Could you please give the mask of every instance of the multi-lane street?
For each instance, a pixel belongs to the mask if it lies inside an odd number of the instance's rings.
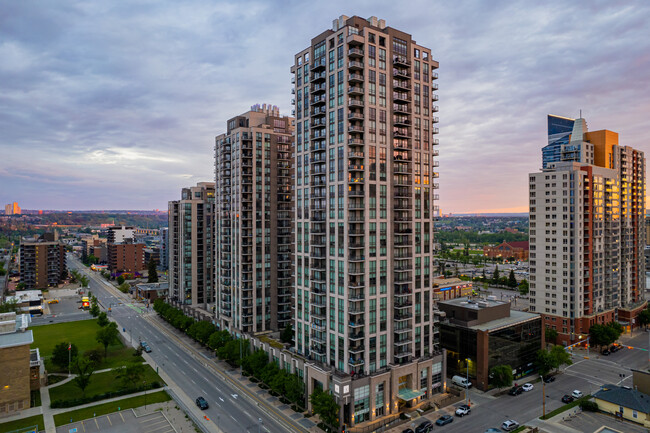
[[[443,427],[436,427],[434,429],[451,433],[458,432],[475,432],[480,433],[491,427],[499,427],[507,419],[513,419],[522,424],[539,425],[538,417],[542,415],[544,402],[547,413],[563,405],[561,399],[564,394],[571,394],[573,390],[580,390],[585,395],[594,393],[604,384],[632,385],[631,374],[633,369],[646,369],[648,365],[648,352],[641,349],[648,349],[648,332],[636,331],[633,337],[623,337],[624,343],[635,348],[621,350],[608,356],[603,356],[592,350],[587,360],[587,350],[575,351],[573,358],[573,365],[564,368],[562,373],[556,376],[556,380],[544,386],[541,381],[534,383],[534,389],[517,396],[506,395],[496,398],[470,389],[470,397],[472,404],[472,413],[462,418],[456,417],[453,423]],[[432,422],[443,413],[439,411],[434,415],[427,416]],[[452,415],[456,407],[443,409]],[[422,422],[418,419],[415,424]]]
[[[173,332],[160,326],[153,314],[139,304],[135,305],[127,296],[117,292],[97,274],[90,272],[77,260],[69,255],[68,264],[70,268],[86,272],[90,277],[90,289],[105,309],[111,306],[111,317],[118,323],[121,333],[135,346],[141,341],[147,341],[153,352],[144,355],[169,383],[171,389],[174,394],[186,394],[182,399],[186,410],[192,410],[205,430],[238,433],[263,431],[271,433],[300,432],[307,431],[304,427],[280,412],[266,400],[256,393],[257,389],[243,387],[236,376],[217,368],[215,364],[206,353],[198,351]],[[200,412],[192,403],[198,396],[202,396],[209,402],[210,408]]]

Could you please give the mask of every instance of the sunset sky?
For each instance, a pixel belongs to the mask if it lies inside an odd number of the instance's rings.
[[[609,129],[620,133],[620,143],[646,151],[650,150],[650,3],[602,1],[551,2],[471,1],[340,1],[314,2],[282,1],[87,1],[5,1],[0,9],[0,205],[15,201],[26,209],[166,209],[168,200],[179,199],[181,187],[213,179],[213,138],[224,131],[226,120],[261,102],[280,106],[281,113],[290,113],[292,55],[308,46],[311,38],[332,26],[332,20],[341,15],[384,18],[388,25],[411,34],[418,43],[432,48],[434,58],[439,61],[440,203],[441,212],[527,212],[528,191],[527,174],[541,167],[541,147],[546,144],[546,114],[577,117],[581,109],[590,130]]]

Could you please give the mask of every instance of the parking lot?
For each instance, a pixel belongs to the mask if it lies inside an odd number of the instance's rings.
[[[57,433],[90,433],[94,432],[111,433],[138,433],[142,432],[153,433],[172,433],[176,431],[161,412],[157,412],[137,417],[132,410],[126,410],[94,418],[57,427]]]
[[[32,319],[32,325],[39,325],[87,319],[91,317],[88,311],[79,309],[82,296],[77,294],[77,288],[73,289],[52,289],[44,293],[43,316],[34,316]],[[54,303],[49,303],[50,299],[59,301]]]

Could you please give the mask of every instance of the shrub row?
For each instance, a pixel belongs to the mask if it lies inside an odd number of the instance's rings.
[[[160,382],[155,381],[145,387],[142,386],[133,388],[129,388],[121,390],[98,394],[92,396],[73,399],[65,400],[56,400],[51,402],[51,408],[67,408],[85,404],[105,399],[117,397],[142,391],[152,389],[157,389],[161,387]]]

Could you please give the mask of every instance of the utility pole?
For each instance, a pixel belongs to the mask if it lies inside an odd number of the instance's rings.
[[[469,365],[469,358],[467,358],[466,361],[466,368],[467,366],[466,375],[466,404],[469,405],[469,381],[468,377]]]

